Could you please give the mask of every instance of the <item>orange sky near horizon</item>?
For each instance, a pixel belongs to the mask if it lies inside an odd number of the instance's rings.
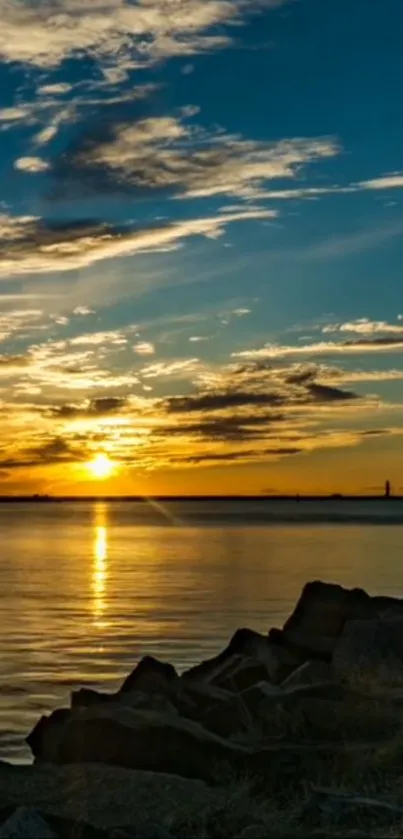
[[[263,463],[233,464],[166,469],[155,466],[151,471],[126,465],[110,459],[111,473],[104,476],[94,474],[95,459],[77,464],[68,463],[53,465],[22,468],[13,471],[12,475],[1,478],[0,495],[28,495],[38,493],[54,495],[95,496],[156,495],[198,495],[323,494],[337,493],[370,495],[382,493],[386,479],[390,479],[394,493],[403,492],[403,453],[398,438],[383,439],[367,438],[362,445],[313,451]]]

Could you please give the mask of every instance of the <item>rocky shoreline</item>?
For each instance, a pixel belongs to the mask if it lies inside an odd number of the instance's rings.
[[[370,596],[361,589],[348,590],[336,585],[314,581],[306,585],[293,612],[282,629],[272,628],[266,636],[245,628],[237,631],[223,652],[179,675],[173,665],[145,656],[114,694],[84,689],[72,692],[70,705],[41,718],[26,738],[34,759],[33,766],[0,765],[0,839],[47,837],[62,839],[138,839],[196,837],[323,836],[403,836],[403,654],[403,599]]]

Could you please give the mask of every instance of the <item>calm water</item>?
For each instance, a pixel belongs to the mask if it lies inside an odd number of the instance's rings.
[[[237,627],[247,625],[265,633],[272,625],[280,625],[291,611],[305,581],[318,577],[350,586],[359,585],[372,592],[403,596],[403,503],[263,502],[254,503],[171,503],[167,505],[105,503],[0,505],[0,757],[26,761],[30,756],[22,741],[40,714],[68,701],[69,692],[82,684],[112,689],[146,652],[169,660],[182,669],[220,650]]]

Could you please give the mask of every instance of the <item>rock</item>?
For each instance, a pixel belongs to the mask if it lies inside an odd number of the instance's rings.
[[[183,717],[201,723],[207,711],[218,704],[226,705],[227,702],[232,699],[233,694],[213,685],[205,685],[202,683],[187,683],[181,682],[181,689],[173,699],[176,711]]]
[[[334,672],[331,663],[318,660],[308,660],[303,664],[287,676],[285,680],[280,684],[283,689],[298,687],[312,684],[327,683],[334,681]]]
[[[27,737],[26,741],[30,748],[34,756],[39,752],[43,752],[46,756],[48,762],[56,761],[59,747],[59,740],[62,736],[64,728],[64,724],[70,717],[70,709],[56,709],[50,717],[43,715]]]
[[[99,839],[109,837],[112,830],[121,830],[129,837],[148,836],[153,837],[158,835],[153,831],[157,825],[161,835],[168,835],[172,821],[178,811],[195,815],[215,805],[218,794],[199,780],[188,780],[174,776],[99,765],[86,764],[79,766],[44,765],[40,766],[16,766],[10,771],[0,773],[0,794],[1,806],[12,812],[22,804],[37,809],[61,839]]]
[[[253,679],[258,682],[263,677],[274,683],[280,681],[301,662],[280,646],[272,642],[268,636],[263,636],[252,630],[246,628],[237,630],[227,647],[219,655],[200,664],[183,673],[181,678],[186,682],[212,684],[228,688],[230,680],[237,672],[238,686],[241,682],[246,688],[244,677],[250,685]],[[251,669],[255,665],[257,673],[253,677]],[[249,668],[249,676],[246,678],[246,672]],[[239,689],[236,684],[234,688]],[[241,671],[245,671],[242,675]]]
[[[343,681],[351,682],[362,681],[368,685],[379,686],[383,685],[394,686],[403,686],[403,618],[393,618],[388,620],[356,620],[347,622],[342,635],[336,646],[333,657],[333,667],[336,677]]]
[[[225,702],[218,703],[208,708],[200,721],[204,727],[222,737],[236,737],[239,733],[248,732],[252,738],[265,730],[275,737],[278,733],[276,712],[280,709],[283,713],[293,715],[303,703],[308,703],[314,700],[332,702],[344,700],[346,696],[346,689],[333,683],[320,683],[295,686],[287,689],[270,685],[266,682],[260,682],[237,695],[233,695]]]
[[[372,598],[364,591],[358,588],[350,590],[346,589],[339,585],[315,581],[306,584],[304,588],[294,611],[283,627],[284,634],[290,638],[297,637],[312,639],[318,637],[327,639],[336,638],[341,635],[345,624],[348,620],[370,619],[376,617],[377,610]]]
[[[292,672],[300,666],[310,660],[330,662],[335,644],[335,639],[321,636],[308,636],[295,630],[285,633],[285,631],[274,628],[269,631],[268,637],[272,647],[276,646],[281,653],[283,657],[288,656],[290,663],[293,662],[293,666],[283,673],[282,681]]]
[[[129,675],[125,680],[118,692],[117,696],[136,690],[142,691],[143,693],[160,692],[168,692],[179,677],[173,665],[159,661],[151,656],[147,656],[142,659],[134,670]]]
[[[37,762],[74,763],[103,763],[137,769],[176,774],[188,778],[197,778],[210,782],[216,780],[216,765],[226,763],[244,770],[246,766],[255,767],[259,761],[256,754],[247,749],[240,748],[206,730],[192,721],[150,711],[138,711],[115,705],[100,705],[86,710],[72,711],[61,727],[59,719],[55,720],[55,742],[52,741],[53,713],[48,719],[46,728],[41,720],[40,726],[44,734],[43,740],[34,729],[28,739],[29,743],[35,743],[34,755]]]
[[[21,806],[14,812],[0,828],[0,839],[56,839],[56,835],[39,813],[34,809],[25,806]]]
[[[102,692],[98,692],[92,689],[82,688],[72,692],[70,698],[71,708],[75,709],[80,708],[86,708],[105,703],[113,703],[118,701],[117,695]]]
[[[382,619],[386,618],[403,617],[403,599],[385,596],[373,596],[371,599],[377,613],[377,616]]]
[[[266,664],[255,659],[241,656],[234,656],[230,659],[219,675],[215,678],[214,683],[223,690],[232,693],[238,693],[261,681],[268,680],[270,674]]]

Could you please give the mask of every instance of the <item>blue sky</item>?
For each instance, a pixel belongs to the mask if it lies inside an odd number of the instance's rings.
[[[0,381],[3,410],[3,438],[0,468],[6,492],[32,489],[88,491],[85,464],[102,451],[114,462],[111,491],[228,491],[243,484],[247,491],[309,489],[366,491],[386,470],[396,487],[401,483],[403,313],[401,270],[403,254],[403,120],[399,106],[403,69],[401,42],[403,8],[398,0],[380,4],[337,0],[77,0],[0,0],[0,162],[2,189],[0,216]]]

